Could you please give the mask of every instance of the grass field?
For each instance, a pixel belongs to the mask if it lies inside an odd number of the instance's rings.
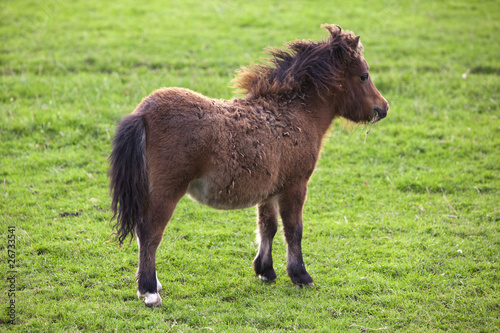
[[[48,0],[44,2],[19,0],[0,2],[0,269],[3,282],[0,288],[0,331],[29,332],[139,331],[168,332],[273,332],[300,331],[333,332],[408,331],[495,332],[500,328],[500,56],[500,5],[498,1],[262,1],[119,1],[113,2]],[[328,36],[321,23],[336,23],[361,35],[375,85],[391,104],[389,115],[366,135],[360,128],[335,121],[310,184],[304,215],[304,259],[316,288],[294,288],[285,272],[285,241],[277,236],[273,247],[277,281],[268,285],[254,278],[251,263],[255,254],[255,210],[217,211],[183,198],[166,230],[156,263],[162,287],[163,308],[149,309],[136,296],[137,244],[120,247],[111,238],[107,164],[116,122],[133,110],[145,95],[163,86],[183,86],[217,99],[234,97],[230,82],[236,69],[264,56],[263,48],[299,38],[322,39]],[[10,324],[10,301],[15,303],[15,325]],[[7,242],[9,235],[15,235],[15,244]],[[15,265],[8,259],[15,251]]]

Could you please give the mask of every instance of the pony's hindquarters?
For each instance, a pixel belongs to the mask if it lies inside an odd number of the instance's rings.
[[[185,193],[189,182],[195,177],[197,159],[192,157],[190,151],[184,147],[186,137],[185,132],[179,130],[181,124],[172,122],[169,111],[172,104],[168,96],[163,96],[157,92],[144,99],[134,112],[126,117],[119,123],[113,143],[114,147],[110,157],[110,187],[112,198],[112,209],[116,218],[117,238],[121,245],[129,234],[136,234],[139,247],[139,262],[137,274],[138,296],[149,306],[161,306],[161,298],[158,292],[161,288],[156,272],[156,251],[161,242],[164,230],[172,215],[177,203]]]

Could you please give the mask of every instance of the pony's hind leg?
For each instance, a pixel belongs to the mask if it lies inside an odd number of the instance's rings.
[[[273,199],[272,201],[258,205],[258,228],[257,228],[259,247],[258,254],[254,260],[253,265],[256,275],[265,281],[274,281],[276,278],[276,274],[273,268],[272,251],[272,243],[278,227],[278,207],[277,202]]]
[[[144,299],[146,306],[161,306],[161,299],[159,292],[162,287],[157,277],[156,268],[156,251],[161,241],[164,230],[174,211],[177,201],[157,202],[153,201],[150,205],[147,213],[143,220],[136,226],[136,233],[139,246],[139,266],[137,274],[138,292],[138,297]]]
[[[313,286],[313,280],[306,270],[302,255],[301,244],[303,227],[302,220],[302,211],[306,196],[307,190],[307,186],[305,182],[304,184],[296,184],[282,193],[279,199],[279,209],[282,220],[284,232],[287,243],[287,272],[293,284],[302,286],[307,285]]]

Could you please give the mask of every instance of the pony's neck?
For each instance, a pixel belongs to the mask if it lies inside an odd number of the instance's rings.
[[[252,94],[248,94],[243,100],[251,104],[258,104],[264,107],[287,112],[295,113],[303,113],[304,115],[316,129],[316,133],[323,137],[329,128],[334,118],[338,117],[340,114],[335,106],[335,99],[329,98],[325,98],[323,99],[318,97],[312,98],[305,98],[301,97],[277,99],[275,98],[268,98],[261,96],[257,97]]]
[[[340,113],[335,99],[329,98],[321,98],[317,97],[312,99],[308,102],[306,102],[306,111],[311,113],[312,120],[321,136],[324,136],[334,119],[340,116]]]

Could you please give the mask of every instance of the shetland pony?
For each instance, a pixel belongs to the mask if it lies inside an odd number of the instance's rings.
[[[303,229],[302,210],[306,197],[308,181],[316,166],[324,135],[334,118],[343,117],[357,123],[371,123],[386,117],[389,106],[371,81],[359,37],[334,25],[323,25],[330,33],[328,40],[319,42],[300,40],[290,42],[285,49],[270,50],[270,64],[256,64],[240,69],[233,83],[245,97],[226,100],[211,99],[190,90],[181,88],[165,88],[157,90],[143,100],[134,111],[119,122],[113,142],[114,147],[110,156],[110,187],[117,239],[121,245],[129,234],[136,234],[139,247],[139,265],[137,273],[138,295],[149,306],[161,306],[161,285],[156,276],[155,257],[165,228],[178,202],[186,193],[194,200],[218,209],[238,209],[257,205],[258,211],[257,225],[259,248],[253,263],[256,276],[266,281],[276,280],[272,259],[272,241],[278,229],[278,214],[281,218],[287,246],[287,272],[294,285],[313,285],[313,280],[306,270],[302,256],[301,243]]]

